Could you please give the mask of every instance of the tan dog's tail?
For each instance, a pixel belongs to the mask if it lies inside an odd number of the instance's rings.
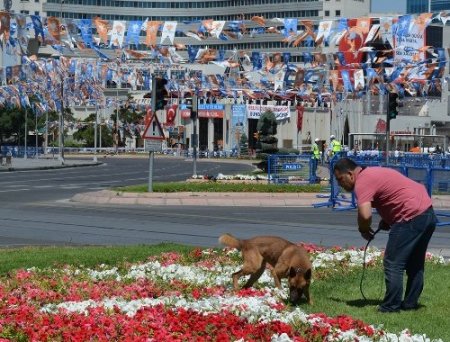
[[[228,234],[224,234],[219,237],[219,241],[220,243],[232,248],[241,249],[241,245],[242,245],[241,241],[230,234],[226,233]]]

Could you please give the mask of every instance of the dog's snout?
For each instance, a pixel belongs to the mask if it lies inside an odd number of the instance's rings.
[[[301,290],[297,288],[292,287],[291,289],[290,287],[289,298],[289,299],[291,303],[296,304],[298,303],[302,295],[302,290]]]

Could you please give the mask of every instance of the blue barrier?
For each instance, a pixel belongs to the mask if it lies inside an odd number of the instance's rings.
[[[25,149],[24,146],[4,145],[0,146],[0,151],[5,157],[9,152],[11,156],[15,158],[19,157],[23,157],[25,153]],[[26,150],[27,157],[32,157],[36,156],[36,147],[34,146],[28,146]],[[45,153],[42,147],[38,147],[37,151],[37,155]]]
[[[389,167],[395,169],[406,176],[424,185],[431,197],[434,194],[450,194],[450,163],[446,155],[411,154],[407,154],[401,157],[391,157],[388,164],[384,155],[354,155],[343,152],[334,156],[330,161],[329,169],[330,175],[330,194],[326,196],[321,195],[320,198],[327,198],[327,201],[314,204],[313,207],[330,207],[334,210],[350,210],[356,208],[356,201],[353,193],[346,193],[338,184],[334,176],[333,171],[335,163],[343,157],[347,157],[353,160],[360,166],[378,166]],[[439,221],[437,226],[450,225],[450,222],[443,222],[441,217],[445,218],[450,217],[450,214],[442,211],[436,212]]]
[[[276,184],[308,184],[316,182],[315,176],[313,173],[313,167],[311,159],[311,155],[299,155],[294,154],[290,155],[269,155],[267,163],[268,163],[267,169],[268,173],[268,182]]]

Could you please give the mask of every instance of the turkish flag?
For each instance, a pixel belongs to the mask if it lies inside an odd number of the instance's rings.
[[[175,120],[177,108],[178,106],[174,104],[172,105],[166,109],[166,121],[165,125],[168,126],[174,126],[175,124]]]
[[[152,115],[152,111],[151,108],[148,108],[144,119],[145,126],[148,126],[150,123]]]
[[[303,118],[304,110],[304,106],[300,105],[298,105],[297,108],[297,132],[301,131],[302,129]]]

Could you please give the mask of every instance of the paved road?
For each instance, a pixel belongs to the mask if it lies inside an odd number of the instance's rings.
[[[67,199],[79,192],[92,191],[118,186],[148,183],[149,176],[149,159],[145,156],[133,158],[110,156],[105,158],[99,156],[98,160],[101,164],[94,167],[71,167],[60,169],[61,163],[56,160],[35,160],[31,159],[25,160],[21,159],[13,160],[12,167],[14,171],[8,172],[6,167],[1,168],[4,172],[0,172],[0,203],[24,203],[36,200]],[[193,163],[191,159],[161,156],[154,159],[153,181],[184,181],[193,175]],[[220,172],[230,174],[249,172],[255,168],[249,161],[233,163],[228,160],[215,160],[199,159],[197,163],[197,174],[215,175]],[[67,158],[65,166],[94,165],[92,158],[78,158],[74,159]]]
[[[365,244],[355,229],[355,212],[336,212],[327,208],[315,209],[310,206],[300,207],[253,207],[251,202],[236,207],[212,206],[159,206],[114,204],[102,205],[72,202],[71,199],[75,193],[104,189],[113,186],[144,183],[148,181],[148,160],[106,158],[105,165],[73,168],[0,173],[0,246],[45,245],[77,245],[150,244],[169,241],[201,246],[217,246],[217,237],[226,231],[242,237],[265,234],[278,235],[294,241],[302,241],[324,245],[361,246]],[[184,180],[192,174],[191,162],[173,158],[155,159],[154,179],[159,181],[172,180]],[[251,165],[201,161],[198,166],[202,172],[213,174],[219,172],[230,174],[250,169]],[[434,236],[430,246],[435,253],[441,250],[450,257],[450,228],[440,227]],[[381,233],[372,244],[383,248],[386,241],[386,234]]]

